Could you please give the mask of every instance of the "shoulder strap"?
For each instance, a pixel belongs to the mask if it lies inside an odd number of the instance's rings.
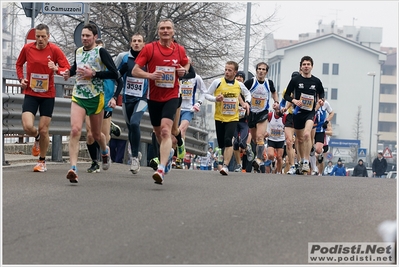
[[[273,112],[269,112],[268,115],[268,121],[270,122],[274,113]]]
[[[256,78],[255,77],[251,78],[253,79],[253,82],[251,87],[250,90],[254,88],[258,85],[258,82]]]
[[[155,42],[152,42],[152,51],[151,58],[147,61],[151,61],[153,57],[155,48]]]

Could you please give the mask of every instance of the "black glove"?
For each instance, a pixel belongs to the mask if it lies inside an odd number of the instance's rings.
[[[329,121],[325,121],[322,126],[324,130],[325,129],[326,129],[328,125]]]

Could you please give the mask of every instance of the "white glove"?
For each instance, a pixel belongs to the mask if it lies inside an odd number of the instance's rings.
[[[196,103],[192,106],[191,111],[192,112],[199,112],[200,110],[201,103],[200,105],[200,103]]]

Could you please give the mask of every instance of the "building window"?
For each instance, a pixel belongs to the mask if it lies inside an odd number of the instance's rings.
[[[382,113],[397,113],[397,108],[396,104],[392,103],[380,103],[379,108],[379,112]]]
[[[397,127],[395,122],[379,122],[378,125],[378,131],[385,132],[396,132],[396,127]]]
[[[381,87],[381,94],[385,94],[396,95],[396,85],[394,85],[382,84]]]
[[[321,74],[325,74],[328,75],[329,73],[329,64],[327,63],[323,63],[323,73]]]
[[[338,96],[338,89],[336,88],[332,88],[331,91],[331,100],[337,100]]]
[[[328,88],[324,88],[324,99],[326,99],[327,101],[328,97]]]
[[[338,75],[339,73],[339,64],[333,64],[332,74],[334,75]]]

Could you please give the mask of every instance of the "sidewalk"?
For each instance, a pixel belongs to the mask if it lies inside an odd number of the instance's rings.
[[[35,157],[31,155],[21,154],[5,154],[2,163],[3,168],[6,167],[14,167],[30,165],[34,166],[34,163],[36,163],[39,157]],[[69,157],[67,156],[63,156],[63,160],[64,161],[60,162],[51,161],[51,156],[46,156],[46,163],[49,164],[59,164],[68,163],[69,161]],[[79,157],[78,160],[79,163],[84,162],[90,162],[91,160],[87,158],[83,158]]]
[[[4,150],[4,157],[2,160],[2,167],[8,167],[23,166],[28,164],[32,165],[37,162],[38,158],[31,155],[31,151],[32,143],[26,144],[5,144],[3,148]],[[65,163],[69,162],[68,149],[66,142],[63,149],[63,162],[55,162],[51,161],[52,156],[51,155],[51,144],[49,147],[46,158],[46,164],[56,164]],[[80,142],[81,149],[79,155],[78,162],[88,162],[90,161],[86,146],[84,142]]]

